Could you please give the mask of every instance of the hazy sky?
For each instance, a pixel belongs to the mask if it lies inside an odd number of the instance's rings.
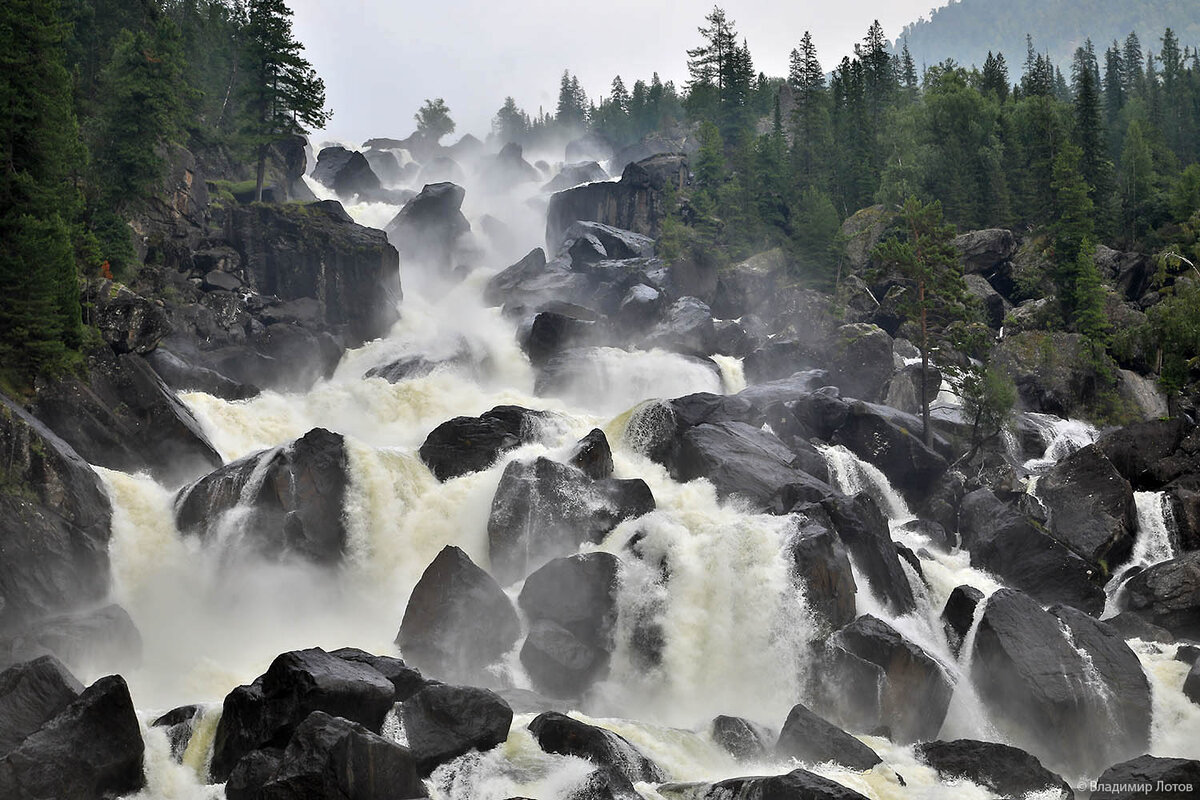
[[[607,93],[614,75],[620,74],[628,85],[655,72],[682,85],[686,75],[686,49],[701,43],[697,31],[712,2],[672,0],[608,0],[589,4],[545,0],[292,0],[295,34],[307,46],[307,55],[326,82],[328,103],[335,113],[327,134],[356,143],[373,136],[405,137],[415,128],[412,117],[425,98],[444,97],[459,128],[452,139],[466,132],[486,135],[492,117],[509,93],[532,115],[541,107],[554,110],[560,76],[565,68],[578,75],[590,98]],[[806,30],[811,30],[824,67],[828,70],[862,38],[873,19],[878,18],[891,39],[907,24],[945,0],[727,0],[722,5],[750,45],[756,68],[770,75],[786,75],[788,55]]]

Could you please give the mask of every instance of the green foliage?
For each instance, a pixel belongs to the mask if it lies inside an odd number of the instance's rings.
[[[973,363],[957,375],[956,386],[957,392],[962,401],[964,417],[972,424],[972,451],[962,460],[969,463],[981,446],[1001,433],[1009,421],[1017,399],[1017,392],[1015,384],[1007,372],[990,364]]]
[[[418,133],[432,142],[436,142],[445,136],[454,132],[456,126],[450,115],[449,109],[442,97],[434,100],[426,99],[423,105],[414,116]]]
[[[835,287],[837,277],[836,266],[841,220],[828,194],[815,187],[809,186],[801,192],[791,213],[793,251],[800,268],[800,277],[813,287],[828,291]]]

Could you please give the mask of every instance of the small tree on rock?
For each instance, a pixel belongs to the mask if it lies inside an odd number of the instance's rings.
[[[435,143],[445,136],[454,132],[456,125],[450,116],[449,110],[443,98],[432,100],[426,99],[425,103],[414,116],[417,127],[417,132],[424,138]]]

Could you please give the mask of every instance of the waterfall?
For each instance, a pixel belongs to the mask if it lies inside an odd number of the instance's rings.
[[[894,522],[902,522],[914,518],[904,500],[878,468],[859,458],[842,445],[818,447],[829,466],[830,474],[839,490],[846,494],[851,495],[865,491],[876,502],[887,517]]]
[[[1102,620],[1119,614],[1119,604],[1125,583],[1132,572],[1171,559],[1176,555],[1172,540],[1175,529],[1175,522],[1168,497],[1164,492],[1136,492],[1134,496],[1137,515],[1137,529],[1133,550],[1127,562],[1115,571],[1105,586],[1106,602]]]
[[[1045,445],[1045,449],[1041,457],[1027,460],[1024,465],[1029,471],[1038,472],[1047,470],[1060,460],[1087,445],[1094,443],[1098,435],[1097,429],[1086,421],[1071,419],[1063,419],[1049,415],[1029,412],[1023,416],[1032,424]]]

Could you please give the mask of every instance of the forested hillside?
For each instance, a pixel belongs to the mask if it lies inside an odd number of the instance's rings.
[[[907,43],[918,65],[934,65],[950,57],[960,64],[982,66],[988,52],[1024,53],[1026,34],[1031,34],[1039,51],[1047,53],[1055,64],[1066,63],[1088,37],[1100,45],[1123,39],[1132,31],[1150,34],[1172,26],[1183,44],[1194,46],[1200,43],[1200,8],[1190,0],[1141,0],[1134,2],[1119,0],[1007,0],[1000,2],[985,0],[952,0],[949,4],[931,11],[929,16],[907,26],[898,36],[898,46]],[[1147,41],[1147,48],[1158,52],[1158,44]]]

